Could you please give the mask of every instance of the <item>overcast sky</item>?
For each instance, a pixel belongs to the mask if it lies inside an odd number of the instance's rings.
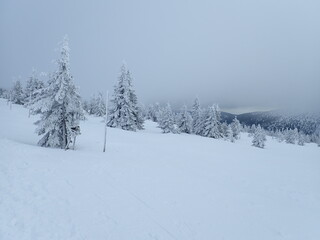
[[[56,68],[52,60],[57,58],[56,46],[66,33],[69,37],[71,52],[71,70],[82,96],[86,98],[98,91],[111,90],[116,81],[121,63],[125,60],[134,77],[134,84],[140,100],[145,103],[168,101],[180,104],[185,103],[190,105],[197,95],[203,104],[217,102],[224,109],[264,109],[291,106],[295,104],[318,106],[320,102],[320,0],[227,0],[151,0],[75,1],[57,0],[53,1],[35,0],[0,0],[0,87],[11,87],[13,77],[21,76],[24,81],[31,73],[33,66],[39,71],[50,72]]]

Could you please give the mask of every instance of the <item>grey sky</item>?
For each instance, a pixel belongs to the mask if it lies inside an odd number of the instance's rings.
[[[317,106],[320,102],[320,1],[316,0],[233,0],[227,1],[201,0],[193,1],[179,0],[75,1],[58,0],[54,1],[32,0],[0,0],[0,70],[0,86],[9,87],[13,77],[21,76],[24,80],[30,75],[33,67],[40,71],[50,72],[56,67],[52,62],[58,55],[54,50],[65,34],[69,35],[71,52],[71,69],[82,95],[86,98],[100,90],[111,89],[115,83],[121,63],[125,60],[133,75],[139,99],[144,102],[167,101],[191,104],[195,96],[199,96],[202,103],[218,102],[222,108],[255,107],[267,108],[288,106],[299,103]]]

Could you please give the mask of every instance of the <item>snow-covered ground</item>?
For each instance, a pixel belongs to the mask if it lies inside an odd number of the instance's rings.
[[[161,240],[165,239],[194,240],[272,240],[276,239],[297,240],[320,240],[320,149],[314,144],[308,144],[304,147],[282,143],[268,138],[266,149],[252,148],[250,139],[244,133],[241,139],[235,143],[184,134],[161,134],[155,123],[146,122],[146,131],[130,132],[108,128],[107,152],[102,154],[103,136],[103,126],[102,119],[89,117],[82,125],[82,135],[77,138],[77,151],[43,148],[36,145],[39,138],[34,132],[36,117],[28,118],[28,111],[21,106],[13,105],[11,112],[5,101],[0,99],[0,239],[7,240],[79,239],[96,240],[104,239],[127,240]]]

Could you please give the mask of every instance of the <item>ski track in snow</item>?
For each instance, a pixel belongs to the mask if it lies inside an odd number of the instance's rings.
[[[146,122],[146,131],[130,132],[108,128],[107,152],[102,154],[103,134],[103,123],[101,118],[88,117],[88,121],[82,123],[82,135],[77,139],[77,151],[43,148],[35,146],[39,137],[34,133],[36,117],[28,118],[27,110],[14,104],[11,112],[4,100],[0,100],[0,239],[33,239],[118,239],[149,239],[157,240],[170,239],[197,240],[225,239],[232,240],[249,239],[320,240],[319,224],[320,220],[320,149],[314,144],[308,144],[304,147],[282,143],[268,138],[265,149],[252,148],[250,140],[245,134],[235,143],[183,134],[161,134],[155,123]]]

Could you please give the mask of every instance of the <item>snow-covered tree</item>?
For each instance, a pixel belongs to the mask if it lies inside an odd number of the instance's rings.
[[[284,133],[282,131],[278,130],[276,130],[275,135],[275,136],[278,141],[279,142],[283,142],[285,139]]]
[[[236,118],[238,117],[235,117],[232,122],[231,125],[231,127],[234,139],[238,140],[240,138],[241,126],[241,125],[238,119]]]
[[[200,103],[198,98],[196,98],[192,107],[191,115],[192,117],[193,122],[192,123],[192,132],[195,134],[200,134],[202,129],[201,128],[201,108]]]
[[[229,124],[227,127],[227,139],[231,142],[235,142],[234,132],[233,131],[231,126]]]
[[[146,110],[146,119],[153,121],[155,121],[154,107],[153,104],[152,104],[148,105],[148,106]]]
[[[306,138],[305,134],[304,134],[300,131],[298,134],[298,142],[297,140],[298,145],[303,146],[304,146],[305,142],[306,142]]]
[[[173,115],[170,104],[168,102],[166,105],[162,110],[158,120],[159,126],[162,129],[163,133],[177,133],[176,129],[174,124]]]
[[[178,127],[179,131],[185,133],[189,133],[189,135],[192,131],[192,118],[190,114],[187,109],[187,107],[188,106],[184,105],[181,110],[181,111],[179,115],[178,122]]]
[[[8,92],[6,89],[2,88],[0,88],[0,98],[4,98],[7,99],[8,98],[7,94],[8,95],[7,91]]]
[[[224,121],[221,125],[221,132],[224,139],[227,140],[228,138],[228,124],[225,122]]]
[[[220,113],[219,108],[215,103],[213,106],[208,109],[205,120],[203,126],[203,130],[202,135],[206,137],[215,138],[219,138],[223,137],[222,134],[221,130]]]
[[[256,130],[256,126],[254,123],[250,128],[248,132],[249,134],[248,133],[249,137],[253,136]]]
[[[252,145],[256,147],[263,148],[264,148],[266,140],[266,136],[264,130],[261,128],[260,123],[256,128],[254,133],[253,136]]]
[[[127,69],[124,63],[121,68],[117,86],[115,86],[113,97],[111,101],[112,105],[109,111],[109,115],[108,126],[113,127],[122,128],[120,129],[135,131],[143,128],[143,118],[137,100],[137,98],[132,86],[132,80],[130,72]]]
[[[24,103],[24,95],[22,86],[20,80],[16,80],[14,83],[13,87],[11,91],[11,99],[12,103],[19,104],[20,104],[20,105]]]
[[[89,114],[90,112],[89,106],[90,106],[89,102],[87,100],[83,100],[82,105],[84,111]]]
[[[95,94],[91,100],[90,105],[90,113],[94,115],[99,117],[104,116],[105,116],[106,111],[105,98],[101,92],[99,92],[96,97]]]
[[[27,81],[24,93],[25,104],[27,104],[30,100],[35,99],[37,94],[38,94],[38,90],[39,90],[44,87],[44,83],[39,77],[35,69],[33,69],[32,74],[28,80]]]
[[[289,130],[287,129],[285,130],[284,135],[286,143],[293,144],[295,144],[297,139],[298,139],[298,132],[297,128],[293,129],[294,130],[290,129]]]
[[[68,149],[71,142],[74,141],[76,136],[80,134],[79,121],[85,118],[84,117],[83,110],[81,104],[81,99],[73,82],[73,78],[70,72],[69,52],[68,40],[66,36],[61,44],[60,53],[60,57],[57,61],[58,69],[51,75],[47,86],[39,90],[37,97],[28,104],[34,114],[40,113],[40,120],[35,123],[38,126],[36,130],[38,134],[43,136],[38,143],[40,146],[49,147],[55,147],[64,149]]]
[[[131,106],[133,110],[133,114],[135,119],[136,128],[139,130],[141,130],[145,127],[143,127],[144,123],[143,111],[141,105],[138,104],[138,100],[133,86],[131,74],[129,70],[127,70],[126,75],[126,77],[128,84],[129,98]]]

